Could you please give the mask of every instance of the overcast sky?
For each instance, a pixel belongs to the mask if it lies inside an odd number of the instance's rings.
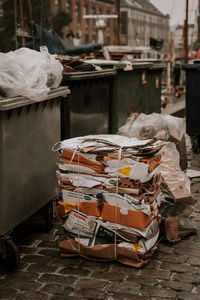
[[[175,25],[180,24],[182,25],[185,18],[185,12],[186,0],[150,0],[160,11],[166,14],[169,14],[170,16],[170,25]],[[189,8],[188,21],[190,24],[195,22],[195,11],[197,10],[198,6],[198,0],[189,0]]]

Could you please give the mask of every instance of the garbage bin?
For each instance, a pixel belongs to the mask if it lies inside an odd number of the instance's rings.
[[[114,78],[113,89],[113,94],[110,102],[109,113],[109,133],[116,133],[119,127],[123,125],[132,112],[144,113],[149,114],[153,112],[161,113],[161,80],[162,72],[164,68],[164,64],[156,61],[152,62],[140,60],[129,61],[126,67],[126,62],[122,62],[111,60],[105,60],[91,59],[86,61],[101,67],[103,70],[114,69],[117,73]]]
[[[55,174],[57,158],[54,152],[51,151],[52,146],[55,142],[60,140],[60,104],[62,96],[66,96],[69,92],[68,87],[60,87],[49,92],[47,99],[37,101],[33,101],[23,97],[4,98],[0,99],[0,155],[1,159],[0,170],[0,203],[1,207],[0,212],[0,258],[5,265],[12,268],[18,265],[19,261],[19,253],[15,243],[10,239],[9,232],[42,207],[49,204],[55,196],[56,179]]]
[[[100,134],[109,132],[109,104],[112,97],[112,91],[113,79],[116,74],[116,70],[102,70],[98,71],[91,71],[68,73],[64,73],[61,85],[65,86],[66,84],[70,89],[70,94],[67,101],[62,101],[61,108],[61,136],[62,140],[67,138],[91,134]]]
[[[125,71],[124,65],[115,66],[117,69],[117,76],[115,77],[113,94],[113,101],[110,108],[110,133],[116,133],[119,127],[121,127],[126,121],[130,114],[136,112],[149,114],[154,112],[161,113],[161,77],[162,71],[164,67],[162,64],[156,64],[145,62],[140,63],[132,63],[132,70]]]
[[[200,120],[199,116],[200,106],[200,84],[199,86],[200,80],[200,60],[196,60],[193,64],[185,64],[181,67],[186,73],[186,100],[185,104],[186,112],[186,130],[187,134],[191,137],[192,147],[194,152],[199,152],[200,146]]]

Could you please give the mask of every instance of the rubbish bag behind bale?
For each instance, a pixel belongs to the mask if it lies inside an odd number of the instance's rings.
[[[184,126],[183,119],[171,116],[172,115],[154,113],[147,115],[143,113],[138,115],[134,114],[128,118],[126,124],[119,128],[119,134],[125,135],[131,137],[136,137],[140,139],[144,139],[155,138],[167,141],[169,138],[174,137],[178,141],[180,141],[184,134]]]
[[[46,98],[50,88],[54,88],[58,87],[62,79],[62,72],[63,68],[61,63],[57,60],[56,60],[54,55],[50,55],[46,47],[40,52],[26,48],[22,48],[17,50],[6,53],[0,53],[0,88],[2,91],[4,96],[10,97],[17,96],[23,96],[28,98],[32,100],[41,100],[42,98]]]
[[[179,154],[174,143],[170,142],[168,142],[161,148],[160,152],[162,156],[162,163],[160,166],[159,170],[161,173],[162,177],[171,193],[174,197],[175,201],[183,204],[184,203],[190,204],[194,203],[194,200],[191,193],[190,184],[190,180],[188,176],[180,169],[179,163],[180,159]]]
[[[180,165],[182,170],[187,170],[187,160],[185,139],[184,132],[184,122],[182,118],[174,117],[170,115],[166,114],[162,114],[154,113],[147,115],[142,113],[140,114],[134,114],[128,118],[126,124],[119,128],[118,134],[124,135],[130,137],[136,137],[140,139],[144,139],[155,138],[167,141],[170,141],[175,143],[180,155]]]

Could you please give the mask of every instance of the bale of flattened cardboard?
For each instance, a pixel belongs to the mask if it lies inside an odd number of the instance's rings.
[[[95,234],[87,238],[82,237],[83,222],[87,222],[88,218],[86,215],[75,210],[73,210],[69,213],[71,214],[70,219],[73,216],[75,224],[79,220],[81,224],[79,224],[80,228],[80,238],[78,235],[78,226],[74,225],[75,229],[69,232],[72,225],[72,220],[70,223],[71,226],[66,226],[66,218],[63,218],[60,214],[59,205],[55,210],[58,218],[63,225],[64,229],[67,228],[65,231],[65,239],[59,243],[59,247],[61,252],[61,257],[66,257],[81,256],[81,257],[96,261],[108,261],[117,260],[123,264],[135,267],[140,268],[148,263],[156,249],[157,244],[153,240],[151,245],[149,245],[150,249],[144,253],[137,251],[143,248],[138,244],[136,249],[133,245],[136,245],[137,237],[133,234],[129,233],[129,239],[132,239],[132,243],[131,245],[130,240],[123,238],[120,234],[116,233],[117,243],[115,243],[115,231],[110,230],[106,227],[99,225],[90,224],[91,229],[95,228]],[[148,228],[148,234],[153,235],[156,231],[156,235],[153,236],[156,241],[159,234],[159,230],[156,221],[152,225],[150,231]]]
[[[57,176],[59,185],[59,200],[56,212],[63,225],[66,239],[59,244],[62,256],[69,256],[80,255],[95,260],[112,260],[116,259],[125,264],[139,268],[148,262],[156,248],[159,236],[159,225],[160,219],[158,211],[161,194],[160,188],[161,184],[161,176],[157,169],[162,162],[160,151],[164,143],[153,139],[141,140],[115,135],[99,135],[74,138],[57,143],[53,148],[61,153],[60,160],[58,164]]]

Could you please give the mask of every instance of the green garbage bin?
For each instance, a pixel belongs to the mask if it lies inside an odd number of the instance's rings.
[[[162,73],[165,67],[165,65],[161,63],[154,63],[151,67],[147,69],[147,77],[146,94],[142,103],[142,106],[139,111],[144,113],[149,114],[154,112],[159,113],[161,112],[161,101],[162,81]]]
[[[67,85],[70,89],[70,94],[67,101],[62,101],[61,110],[61,134],[62,140],[67,138],[91,134],[100,134],[109,132],[109,106],[113,91],[113,80],[116,74],[116,70],[109,70],[76,72],[72,73],[64,73],[62,83],[63,86]]]
[[[104,70],[111,69],[116,70],[117,74],[114,78],[113,87],[113,92],[112,97],[110,102],[109,113],[109,133],[116,133],[120,127],[124,124],[131,113],[136,112],[140,113],[142,112],[148,114],[155,112],[160,113],[161,111],[161,77],[164,64],[159,62],[133,61],[128,61],[129,65],[128,64],[126,68],[126,64],[111,60],[98,60],[96,59],[92,60],[86,60],[99,66]]]
[[[0,257],[5,266],[12,268],[18,265],[19,261],[19,253],[15,244],[10,238],[9,233],[17,226],[42,207],[49,204],[55,196],[55,189],[57,182],[55,176],[57,157],[51,150],[54,143],[60,140],[60,106],[61,98],[69,93],[68,87],[60,87],[49,92],[47,99],[37,101],[33,101],[23,97],[4,98],[0,99],[0,155],[1,159],[0,170]]]
[[[155,65],[152,63],[144,62],[139,63],[132,63],[132,70],[125,71],[123,65],[115,66],[117,69],[117,75],[114,82],[113,99],[110,109],[110,133],[116,133],[119,128],[125,123],[130,114],[135,112],[140,113],[144,113],[149,114],[155,112],[160,113],[161,109],[161,75],[163,67],[162,65]]]

